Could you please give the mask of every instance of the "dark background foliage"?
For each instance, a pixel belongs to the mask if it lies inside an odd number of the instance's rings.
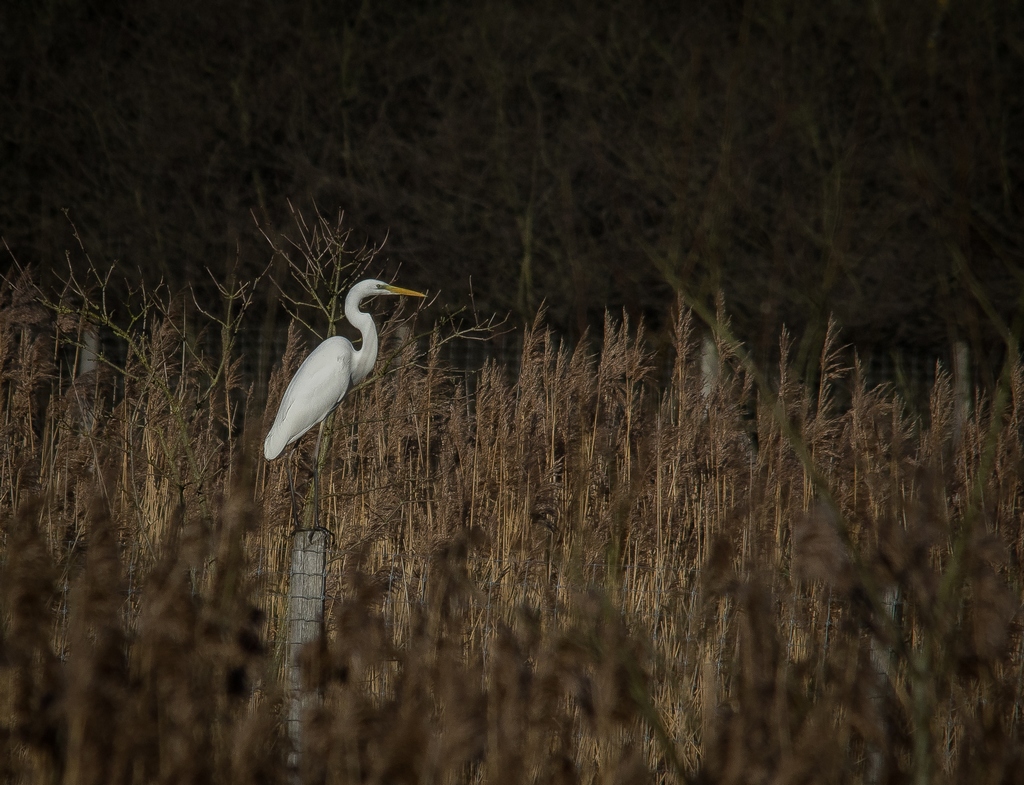
[[[845,338],[867,352],[901,350],[943,357],[954,340],[968,340],[980,365],[994,354],[999,323],[1020,313],[1024,251],[1021,176],[1024,165],[1024,13],[1014,0],[885,2],[641,3],[268,2],[261,0],[114,3],[55,0],[3,4],[0,64],[0,233],[19,263],[37,265],[52,282],[87,252],[95,262],[178,287],[216,277],[256,275],[274,256],[260,229],[275,237],[290,230],[290,207],[344,215],[358,242],[385,243],[390,273],[400,265],[402,284],[442,292],[443,302],[503,313],[527,320],[546,299],[551,323],[572,340],[599,321],[605,308],[625,308],[660,335],[680,288],[708,302],[721,290],[738,333],[761,353],[772,351],[782,324],[797,332],[799,357],[816,357],[830,312],[837,316]],[[271,307],[279,293],[264,288]]]

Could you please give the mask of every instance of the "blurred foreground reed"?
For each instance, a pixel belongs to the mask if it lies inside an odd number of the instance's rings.
[[[964,405],[940,368],[926,415],[915,418],[887,388],[866,389],[831,332],[813,385],[791,377],[785,355],[769,391],[719,335],[717,373],[708,375],[694,316],[682,307],[676,322],[672,373],[661,383],[641,330],[609,317],[599,348],[558,349],[539,320],[525,337],[519,378],[492,364],[479,375],[472,396],[440,360],[438,335],[417,347],[394,324],[384,337],[384,373],[341,406],[323,478],[324,516],[332,531],[324,636],[303,654],[305,679],[323,698],[309,719],[301,779],[306,782],[995,782],[1012,780],[1021,765],[1021,467],[1024,366],[1011,361],[999,388]],[[80,356],[95,325],[113,329],[98,290],[83,287],[44,307],[26,274],[0,290],[0,564],[0,776],[8,782],[284,782],[280,640],[290,529],[284,468],[253,457],[273,413],[242,378],[232,332],[247,315],[245,287],[225,292],[224,317],[189,310],[164,293],[141,294],[132,320],[116,322],[124,359],[81,372]],[[304,352],[297,328],[269,385],[274,403]]]

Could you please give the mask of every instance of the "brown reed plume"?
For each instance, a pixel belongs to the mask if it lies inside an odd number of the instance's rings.
[[[671,371],[661,383],[641,329],[610,315],[597,345],[561,346],[538,319],[525,334],[519,374],[490,363],[468,390],[442,359],[446,327],[416,342],[400,320],[383,329],[381,372],[347,399],[322,460],[323,520],[332,532],[323,636],[302,652],[306,685],[313,694],[299,773],[287,772],[279,646],[289,522],[283,477],[251,457],[266,424],[239,369],[236,336],[250,314],[247,286],[225,287],[223,316],[164,291],[139,292],[116,313],[103,300],[103,275],[43,308],[26,274],[3,282],[0,477],[0,773],[10,782],[286,781],[325,782],[950,782],[1012,779],[1022,760],[1020,464],[1024,369],[1013,353],[998,389],[978,393],[966,413],[947,372],[938,371],[927,418],[915,418],[889,388],[867,388],[859,363],[830,328],[813,381],[794,376],[785,335],[777,372],[755,368],[730,333],[724,313],[677,311]],[[83,382],[75,359],[93,326],[102,332],[99,369]],[[294,326],[271,397],[303,354],[304,328]],[[320,223],[317,236],[338,251],[336,227]],[[351,258],[318,257],[327,274]],[[299,310],[296,325],[314,324],[313,310]]]

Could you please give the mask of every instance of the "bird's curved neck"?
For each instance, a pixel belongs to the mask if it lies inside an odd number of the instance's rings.
[[[351,373],[353,385],[358,383],[368,376],[376,360],[378,352],[378,337],[374,322],[371,315],[358,309],[362,297],[354,298],[350,297],[346,298],[345,309],[345,315],[349,323],[359,330],[362,338],[360,347],[354,352]]]

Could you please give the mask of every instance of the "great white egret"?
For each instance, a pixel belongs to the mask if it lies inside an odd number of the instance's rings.
[[[350,389],[368,376],[376,360],[378,351],[378,336],[372,316],[359,308],[364,299],[379,295],[398,295],[424,297],[422,293],[394,286],[379,280],[369,279],[355,284],[346,295],[344,310],[348,322],[359,330],[362,338],[360,348],[356,349],[346,337],[334,336],[326,339],[307,356],[291,380],[284,394],[274,422],[264,441],[264,455],[268,461],[278,458],[288,446],[293,444],[312,428],[320,423],[338,406]],[[314,461],[314,514],[318,503],[318,475],[315,456]],[[286,463],[294,519],[296,506],[290,466]],[[316,453],[320,450],[318,437]]]

